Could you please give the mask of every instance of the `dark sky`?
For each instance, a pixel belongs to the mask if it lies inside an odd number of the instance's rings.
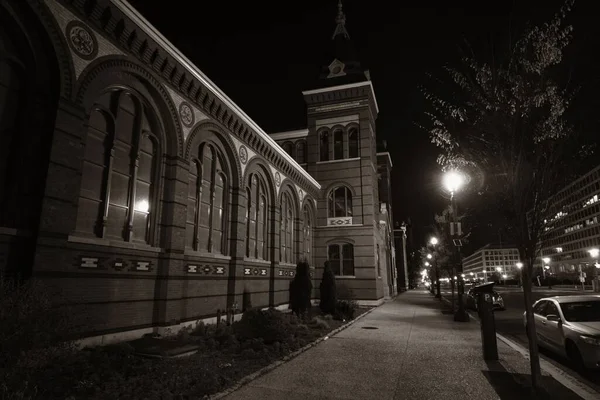
[[[496,47],[506,45],[507,31],[518,31],[528,19],[536,22],[547,19],[563,4],[558,0],[489,2],[479,1],[419,1],[419,7],[403,8],[396,2],[377,0],[346,0],[343,5],[347,18],[346,26],[357,50],[362,64],[370,70],[380,110],[377,126],[378,139],[387,141],[394,165],[393,175],[394,215],[399,222],[411,216],[417,241],[425,234],[435,212],[439,211],[447,201],[440,193],[439,167],[435,164],[436,150],[429,142],[426,134],[415,127],[414,122],[422,118],[423,105],[417,84],[426,82],[426,72],[439,73],[440,67],[457,57],[459,45],[466,39],[478,49],[489,49],[492,42]],[[306,127],[305,106],[301,92],[318,86],[317,75],[324,60],[331,61],[329,53],[337,9],[337,0],[306,0],[297,2],[269,1],[232,1],[210,2],[129,0],[136,8],[235,102],[268,133]],[[575,25],[575,42],[571,48],[573,69],[580,78],[590,82],[595,73],[590,63],[598,49],[599,29],[592,2],[579,0],[569,20]],[[598,91],[597,84],[588,83],[588,90]]]

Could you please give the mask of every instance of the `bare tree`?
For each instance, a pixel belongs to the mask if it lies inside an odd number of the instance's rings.
[[[431,110],[426,113],[431,123],[425,127],[433,144],[442,149],[438,161],[444,169],[459,169],[469,174],[473,180],[469,186],[477,191],[482,209],[492,210],[503,219],[507,238],[517,245],[521,259],[527,265],[523,270],[524,295],[533,387],[537,387],[540,375],[539,357],[532,308],[531,294],[533,266],[537,257],[545,220],[555,211],[550,208],[548,199],[562,187],[570,177],[571,166],[580,154],[587,154],[589,149],[578,141],[565,116],[574,93],[566,89],[566,83],[561,81],[563,51],[570,42],[573,28],[564,23],[566,15],[572,8],[575,0],[567,0],[562,8],[549,22],[527,28],[514,43],[510,44],[502,58],[483,62],[473,53],[463,58],[460,66],[444,68],[445,74],[434,81],[434,85],[422,89]]]

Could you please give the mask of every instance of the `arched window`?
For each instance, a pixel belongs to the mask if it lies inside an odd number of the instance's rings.
[[[190,179],[188,200],[187,245],[196,251],[201,251],[222,254],[226,254],[226,209],[228,188],[226,175],[223,169],[223,159],[221,155],[213,145],[205,143],[198,147],[197,158],[193,161],[190,173]]]
[[[349,188],[344,186],[340,186],[330,191],[328,201],[328,218],[343,217],[348,217],[352,216],[352,194]]]
[[[356,128],[352,128],[349,130],[348,137],[348,157],[351,158],[355,158],[359,157],[359,148],[358,131]]]
[[[302,242],[302,255],[305,260],[310,264],[312,264],[312,229],[311,214],[308,206],[304,206],[303,210],[302,219],[303,224],[302,231],[303,235]]]
[[[307,162],[305,152],[306,144],[305,140],[301,140],[296,143],[296,159],[298,163],[302,164]]]
[[[152,219],[156,212],[156,184],[158,180],[158,140],[155,134],[158,130],[158,125],[152,111],[136,96],[125,90],[117,90],[104,93],[98,100],[94,107],[89,119],[82,175],[76,230],[80,234],[99,237],[152,244],[154,235],[154,223]]]
[[[281,219],[280,248],[280,261],[284,263],[289,263],[291,264],[295,262],[294,257],[293,245],[294,219],[293,204],[288,193],[283,193],[281,203]]]
[[[293,151],[294,147],[293,143],[291,142],[287,142],[283,144],[283,148],[286,153],[287,153],[292,157],[294,157]]]
[[[329,159],[329,132],[327,131],[322,131],[320,134],[319,142],[320,150],[320,161],[328,161]]]
[[[336,243],[328,245],[328,260],[335,275],[342,276],[355,276],[354,261],[354,256],[353,245],[348,243]]]
[[[340,129],[334,131],[334,160],[344,159],[344,132]]]
[[[267,242],[268,228],[267,220],[268,208],[266,186],[263,179],[257,174],[252,174],[249,180],[249,184],[246,190],[248,202],[247,204],[246,245],[246,257],[268,260],[268,246]]]
[[[19,127],[18,119],[20,110],[24,108],[23,104],[25,99],[25,79],[22,79],[23,73],[17,62],[13,62],[11,53],[4,59],[0,58],[0,226],[19,227],[19,217],[14,214],[23,208],[19,198],[19,184],[22,179],[18,162],[23,157],[19,149],[20,141],[27,140],[23,135],[18,135]],[[0,31],[0,40],[4,38],[1,29]]]

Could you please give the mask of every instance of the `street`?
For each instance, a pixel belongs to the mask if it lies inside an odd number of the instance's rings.
[[[506,311],[495,311],[495,319],[497,332],[511,339],[528,348],[528,342],[523,323],[524,303],[523,294],[520,288],[507,287],[509,288],[496,287],[496,290],[501,294],[504,299]],[[569,361],[544,349],[540,349],[540,354],[551,363],[559,367],[569,374],[584,380],[591,386],[600,392],[600,372],[589,372],[582,376],[571,369]],[[534,302],[542,298],[546,297],[570,295],[581,295],[582,291],[569,290],[563,288],[559,289],[535,288],[532,294]],[[445,297],[450,299],[451,293],[449,288],[442,288],[442,292]],[[585,294],[594,294],[590,291],[586,291]],[[470,314],[476,315],[475,311]]]

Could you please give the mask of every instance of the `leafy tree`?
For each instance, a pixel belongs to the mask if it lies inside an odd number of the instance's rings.
[[[583,144],[566,120],[566,112],[575,94],[561,81],[562,75],[563,53],[571,39],[573,28],[563,23],[575,0],[567,0],[559,12],[549,21],[541,25],[529,27],[497,57],[487,61],[479,59],[473,52],[463,58],[459,65],[445,67],[443,75],[435,80],[435,87],[423,88],[424,96],[431,108],[426,114],[431,122],[426,128],[432,142],[442,151],[437,160],[444,169],[460,169],[473,178],[469,185],[478,194],[479,218],[485,218],[490,209],[503,220],[504,238],[516,244],[525,266],[523,270],[524,298],[527,317],[532,384],[536,388],[540,375],[539,357],[532,308],[531,286],[534,262],[538,255],[545,221],[561,210],[553,210],[548,199],[569,181],[575,159],[590,155],[590,147]]]

